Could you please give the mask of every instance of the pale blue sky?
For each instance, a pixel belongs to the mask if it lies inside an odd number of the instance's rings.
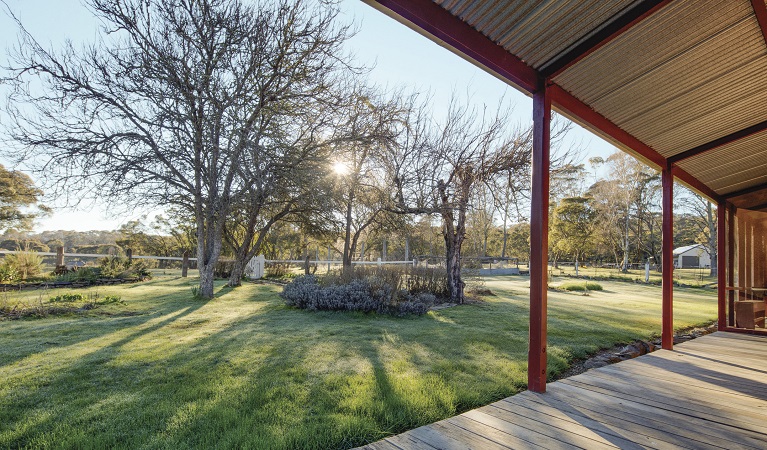
[[[362,64],[376,64],[369,77],[375,82],[392,87],[404,85],[432,94],[436,108],[443,108],[452,91],[469,92],[474,102],[495,105],[500,97],[505,96],[514,106],[515,120],[522,124],[530,123],[532,103],[530,99],[489,74],[358,0],[343,0],[342,5],[344,17],[360,26],[358,34],[348,42],[348,47]],[[99,24],[79,0],[4,0],[40,43],[58,46],[67,38],[76,42],[90,40],[97,34]],[[114,229],[129,220],[138,218],[147,211],[135,212],[134,216],[112,217],[99,206],[86,211],[58,208],[53,216],[39,221],[38,230],[57,229],[88,230],[93,229]],[[584,158],[597,155],[604,157],[614,150],[613,146],[588,132],[576,126],[569,136],[569,141],[585,149]],[[4,59],[7,48],[15,43],[17,34],[15,26],[6,14],[0,14],[0,41]]]

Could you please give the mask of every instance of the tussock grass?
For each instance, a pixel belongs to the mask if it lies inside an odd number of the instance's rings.
[[[586,282],[568,281],[556,286],[557,289],[568,291],[577,291],[581,292],[586,291],[603,291],[604,289],[602,285],[596,282],[588,281]]]
[[[403,318],[348,312],[308,312],[283,306],[278,286],[249,284],[231,290],[219,283],[214,301],[192,299],[191,288],[197,280],[159,275],[146,283],[101,288],[102,294],[119,296],[123,300],[77,316],[0,322],[0,448],[144,448],[148,449],[207,448],[331,449],[352,447],[418,426],[506,397],[525,388],[528,326],[527,279],[522,277],[487,278],[486,285],[496,294],[479,305],[460,306]],[[587,298],[556,292],[549,292],[549,374],[563,372],[572,360],[612,345],[660,333],[660,291],[659,287],[605,282],[611,293],[594,292]],[[709,323],[716,315],[716,296],[704,290],[675,291],[675,328]]]

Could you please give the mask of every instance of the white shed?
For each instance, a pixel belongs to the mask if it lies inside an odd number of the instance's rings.
[[[706,248],[701,244],[695,244],[691,245],[680,247],[673,250],[674,261],[676,268],[709,268],[711,263],[711,258]]]

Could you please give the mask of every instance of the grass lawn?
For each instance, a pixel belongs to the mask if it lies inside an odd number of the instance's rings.
[[[97,288],[100,295],[120,295],[125,303],[105,305],[80,315],[0,322],[0,448],[312,448],[346,448],[429,423],[513,394],[525,388],[528,321],[527,277],[488,278],[485,285],[497,295],[485,297],[486,303],[449,308],[418,317],[397,318],[351,313],[314,313],[286,308],[277,295],[280,287],[250,284],[234,290],[219,287],[214,301],[193,300],[190,290],[196,280],[163,275],[147,283]],[[565,369],[570,361],[614,344],[660,333],[660,287],[602,281],[605,290],[587,295],[549,291],[549,365],[552,375]],[[715,292],[698,289],[676,289],[675,327],[684,327],[712,322],[716,314]],[[46,301],[38,292],[8,294],[3,302]],[[552,287],[566,279],[552,279]]]
[[[634,269],[623,272],[617,268],[587,267],[580,266],[578,275],[599,278],[611,278],[620,280],[644,282],[645,278],[645,272],[643,268],[639,270]],[[675,282],[687,286],[703,286],[717,283],[717,277],[710,277],[710,269],[675,269],[673,273]],[[549,267],[549,273],[553,275],[564,275],[575,276],[575,269],[573,265],[567,266],[562,265],[557,268]],[[662,277],[662,273],[651,269],[650,274],[650,282],[660,284]]]

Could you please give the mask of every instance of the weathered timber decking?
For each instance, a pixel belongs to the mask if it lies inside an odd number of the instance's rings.
[[[370,444],[365,449],[498,449],[502,448],[591,449],[634,449],[643,448],[666,449],[767,449],[767,337],[718,332],[675,346],[674,351],[660,351],[548,384],[546,394],[525,392],[451,418]]]

